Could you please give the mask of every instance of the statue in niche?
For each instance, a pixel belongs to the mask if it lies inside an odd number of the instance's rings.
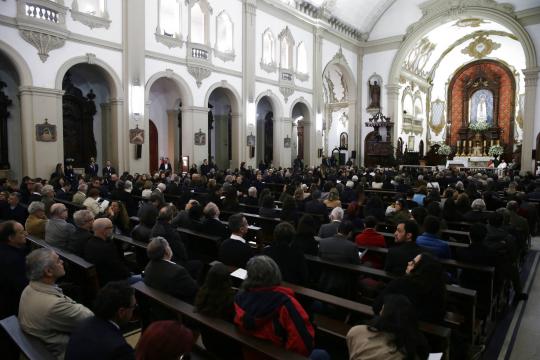
[[[380,86],[376,80],[374,80],[372,85],[371,81],[368,81],[369,89],[370,100],[369,109],[379,109],[380,107]]]
[[[477,91],[471,96],[470,100],[469,123],[486,123],[492,126],[493,122],[493,96],[492,92],[488,90],[483,89]]]

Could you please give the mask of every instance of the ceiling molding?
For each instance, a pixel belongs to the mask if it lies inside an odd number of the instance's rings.
[[[379,39],[371,41],[367,41],[367,42],[361,45],[364,50],[364,54],[381,52],[391,50],[397,50],[401,46],[403,39],[403,35],[396,35],[398,36],[386,37],[388,38]]]
[[[373,29],[380,19],[384,14],[396,1],[397,0],[386,0],[378,5],[371,13],[369,17],[370,20],[368,22],[364,29],[364,32],[369,36],[371,33]]]
[[[540,23],[540,7],[533,7],[535,8],[531,8],[524,10],[516,12],[515,14],[520,23],[524,26],[532,25]]]

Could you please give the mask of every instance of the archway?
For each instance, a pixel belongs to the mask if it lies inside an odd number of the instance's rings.
[[[158,159],[159,153],[159,139],[158,132],[157,128],[155,124],[152,120],[149,120],[149,155],[150,153],[149,160],[149,170],[152,175],[159,169],[159,163]]]
[[[62,100],[62,114],[64,154],[64,160],[71,159],[74,167],[86,169],[91,157],[95,158],[99,165],[116,157],[115,151],[111,148],[113,130],[109,102],[111,98],[111,91],[107,75],[100,66],[84,63],[79,63],[66,70],[62,82],[62,89],[64,93]]]
[[[182,137],[181,128],[180,109],[183,104],[182,94],[177,82],[168,77],[160,77],[153,82],[150,86],[148,98],[150,104],[148,110],[148,115],[156,129],[157,142],[158,146],[155,152],[150,147],[149,151],[150,163],[157,162],[162,157],[167,157],[172,165],[173,171],[179,169],[180,156],[181,152],[181,141]]]
[[[309,107],[304,103],[300,101],[293,105],[291,112],[292,124],[292,142],[291,161],[298,157],[303,160],[304,164],[309,163],[309,141],[306,137],[310,135],[305,133],[307,126],[304,125],[311,123]]]
[[[269,96],[263,96],[257,104],[256,113],[257,113],[256,120],[256,155],[257,165],[263,162],[267,165],[270,165],[274,160],[274,151],[273,147],[274,143],[274,134],[275,130],[274,123],[274,110],[272,102]]]
[[[0,177],[6,177],[10,178],[21,179],[23,175],[22,158],[23,147],[22,146],[22,139],[21,112],[19,96],[19,88],[21,81],[16,66],[7,55],[0,51]]]

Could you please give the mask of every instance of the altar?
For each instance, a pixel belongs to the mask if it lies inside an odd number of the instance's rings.
[[[486,156],[469,156],[471,157],[463,156],[455,156],[452,160],[448,160],[446,164],[446,168],[457,167],[465,167],[469,168],[484,167],[488,167],[488,164],[492,157]]]

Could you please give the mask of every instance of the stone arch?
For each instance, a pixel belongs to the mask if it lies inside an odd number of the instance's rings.
[[[342,53],[341,48],[338,53],[334,57],[334,58],[327,63],[323,70],[322,74],[325,74],[328,69],[332,66],[338,67],[346,76],[345,78],[347,82],[348,90],[350,95],[349,98],[356,100],[357,93],[356,88],[354,73],[350,67]]]
[[[260,93],[257,97],[255,101],[256,106],[262,98],[266,96],[269,98],[273,109],[274,115],[274,122],[278,119],[283,116],[283,107],[279,99],[279,97],[270,90],[266,90],[265,92]]]
[[[312,109],[311,104],[309,104],[304,97],[299,97],[292,102],[290,106],[290,116],[292,119],[292,115],[294,107],[299,103],[301,103],[306,106],[306,107],[308,110],[310,118],[308,121],[311,121],[311,118],[313,113]]]
[[[163,77],[168,78],[174,81],[178,87],[181,96],[182,102],[182,106],[193,106],[193,96],[190,90],[189,86],[185,80],[173,71],[169,69],[165,71],[157,72],[150,77],[147,81],[145,87],[145,102],[149,101],[150,90],[153,84],[159,79]]]
[[[20,83],[21,86],[32,86],[33,84],[32,74],[28,65],[22,56],[12,47],[3,41],[0,40],[0,50],[12,63],[17,70]]]
[[[204,104],[208,104],[211,95],[213,91],[219,88],[222,88],[226,90],[225,92],[231,104],[231,108],[233,115],[238,115],[239,117],[242,113],[240,103],[241,98],[238,92],[230,83],[225,80],[215,83],[209,87],[206,93],[205,100]]]
[[[104,61],[92,54],[88,54],[84,56],[75,57],[64,62],[60,67],[57,72],[55,83],[55,88],[58,90],[62,90],[62,82],[67,71],[74,66],[78,64],[84,63],[98,66],[103,72],[109,88],[111,99],[123,99],[123,91],[122,82],[114,69]]]

